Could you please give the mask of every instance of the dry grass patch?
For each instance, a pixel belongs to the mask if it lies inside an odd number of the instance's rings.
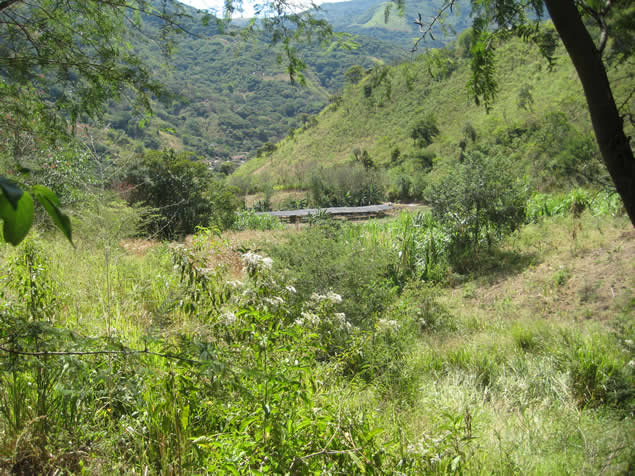
[[[307,192],[300,190],[285,190],[281,191],[276,191],[270,196],[269,201],[273,209],[279,209],[282,203],[292,200],[302,200],[307,198]],[[252,208],[259,202],[265,199],[266,197],[265,193],[262,192],[253,194],[245,196],[245,204],[247,208]]]
[[[139,238],[132,238],[130,239],[126,239],[121,241],[121,245],[124,250],[129,254],[139,256],[144,256],[151,250],[155,247],[161,243],[155,240]]]
[[[519,273],[501,276],[495,283],[472,281],[450,290],[451,301],[462,303],[460,307],[481,309],[495,312],[505,319],[514,319],[522,316],[538,318],[591,319],[602,321],[611,320],[632,297],[635,282],[635,232],[625,219],[604,220],[602,229],[596,225],[594,217],[587,217],[573,224],[571,219],[558,219],[545,224],[527,226],[510,246],[523,253],[540,248],[541,261]],[[572,229],[577,230],[575,238],[570,235]]]

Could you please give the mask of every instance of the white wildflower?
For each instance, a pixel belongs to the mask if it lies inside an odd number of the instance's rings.
[[[311,300],[318,302],[325,301],[329,301],[334,304],[337,304],[342,302],[342,296],[331,291],[330,291],[325,295],[318,294],[314,292],[311,296]]]
[[[319,302],[326,298],[325,297],[325,296],[318,294],[314,292],[311,296],[310,299],[314,301]]]
[[[242,258],[246,265],[250,266],[257,266],[260,262],[262,260],[262,256],[259,255],[250,251],[244,254],[243,253]]]
[[[261,259],[262,266],[267,269],[271,269],[272,267],[273,261],[271,258],[267,257]]]
[[[326,300],[327,299],[332,302],[332,303],[337,304],[342,302],[342,296],[331,291],[329,291],[326,296]]]
[[[245,263],[245,267],[249,273],[254,273],[260,268],[271,270],[273,261],[270,257],[264,257],[250,251],[242,255],[242,258]]]
[[[263,301],[269,304],[273,307],[275,308],[281,305],[282,304],[284,304],[284,300],[280,297],[276,296],[272,298],[266,298],[268,297],[263,298]]]
[[[227,311],[221,315],[221,319],[224,324],[227,325],[231,325],[235,324],[236,320],[237,320],[236,315],[232,312],[231,311]]]
[[[251,298],[255,296],[255,294],[253,290],[249,288],[247,288],[243,291],[242,296],[247,298]]]
[[[297,292],[295,288],[293,286],[289,285],[287,286],[286,287],[287,291],[289,291],[291,293],[295,294]]]
[[[383,332],[387,333],[394,332],[400,329],[400,324],[396,320],[380,319],[377,322],[376,327],[378,332]]]
[[[341,331],[351,331],[352,327],[351,323],[346,320],[346,314],[339,312],[341,313],[334,313],[331,320],[336,328]]]
[[[232,281],[227,281],[227,285],[233,288],[238,288],[243,286],[243,284],[241,281],[237,280],[230,280]]]
[[[314,326],[314,327],[319,325],[321,321],[320,317],[313,313],[309,312],[302,312],[301,315],[302,316],[304,321],[309,325]]]
[[[341,313],[335,313],[334,315],[335,319],[339,321],[340,322],[344,322],[346,319],[345,313]]]

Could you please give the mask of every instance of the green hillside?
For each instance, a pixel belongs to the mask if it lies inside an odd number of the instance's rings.
[[[590,173],[595,179],[603,174],[597,149],[591,134],[590,122],[583,93],[575,72],[563,50],[556,50],[556,65],[552,70],[536,50],[521,41],[515,40],[500,46],[497,55],[499,90],[498,99],[489,113],[468,97],[466,86],[470,78],[468,51],[460,45],[465,42],[469,32],[460,37],[458,43],[441,50],[432,50],[410,62],[391,67],[376,67],[356,85],[349,85],[338,100],[323,110],[310,128],[306,127],[281,141],[273,153],[250,161],[237,170],[231,180],[246,191],[263,190],[268,187],[309,189],[318,177],[325,180],[345,170],[362,166],[354,164],[366,153],[366,167],[383,183],[386,199],[400,200],[421,199],[426,186],[445,174],[467,154],[477,151],[492,155],[500,155],[512,160],[519,176],[527,174],[537,189],[548,189],[572,182],[584,182]],[[626,66],[618,65],[609,72],[615,78],[627,78],[614,83],[617,103],[623,102],[633,84]],[[415,126],[427,121],[437,126],[439,133],[428,141],[414,140],[412,136]]]
[[[142,43],[131,39],[133,46],[146,60],[174,96],[168,102],[153,102],[154,115],[140,124],[144,118],[128,103],[112,104],[101,125],[91,131],[101,149],[115,151],[169,148],[190,151],[213,162],[250,156],[265,143],[280,140],[292,128],[298,127],[308,115],[318,113],[328,102],[328,97],[344,85],[344,72],[355,63],[369,68],[378,63],[392,63],[403,57],[406,51],[368,37],[357,37],[358,48],[353,50],[338,48],[327,50],[318,44],[298,47],[298,55],[307,61],[306,86],[291,84],[284,60],[279,61],[280,49],[271,45],[270,39],[264,35],[245,40],[232,29],[221,35],[214,26],[204,27],[194,19],[184,27],[189,33],[175,38],[173,55],[166,62],[158,48],[151,43]],[[151,34],[158,34],[150,21],[147,26]]]
[[[412,22],[420,13],[424,19],[429,20],[435,17],[443,2],[439,0],[422,0],[405,2],[405,8],[403,14],[399,12],[396,3],[383,0],[353,0],[348,2],[329,3],[321,6],[325,17],[333,26],[335,30],[370,36],[377,39],[393,42],[404,48],[410,48],[419,35],[419,27]],[[437,34],[434,40],[430,39],[425,43],[425,47],[438,47],[451,41],[455,36],[455,31],[459,32],[469,27],[469,5],[463,5],[447,17],[445,24],[448,28],[445,35]]]

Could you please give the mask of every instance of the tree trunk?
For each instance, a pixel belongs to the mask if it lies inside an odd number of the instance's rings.
[[[583,23],[581,17],[573,0],[544,0],[555,27],[576,69],[584,90],[596,138],[601,154],[633,225],[635,225],[635,161],[629,140],[625,135],[622,119],[618,111],[600,53]]]

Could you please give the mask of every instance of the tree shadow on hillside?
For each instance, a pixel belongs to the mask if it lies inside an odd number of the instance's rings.
[[[539,257],[536,253],[530,252],[522,252],[514,250],[493,249],[491,250],[482,252],[475,256],[458,260],[453,265],[457,281],[462,282],[475,279],[484,280],[492,284],[507,278],[521,273],[530,267],[540,263]]]

